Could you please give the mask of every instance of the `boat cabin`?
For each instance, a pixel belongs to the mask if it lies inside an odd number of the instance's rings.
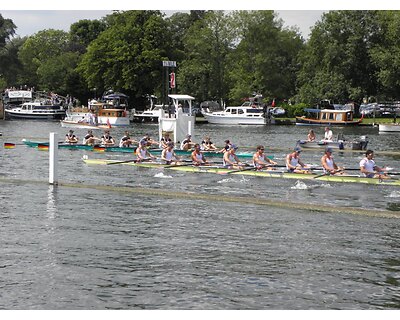
[[[350,110],[342,110],[322,109],[324,110],[316,109],[305,109],[306,113],[307,113],[306,118],[318,120],[323,121],[334,122],[349,121],[353,121],[353,112]]]

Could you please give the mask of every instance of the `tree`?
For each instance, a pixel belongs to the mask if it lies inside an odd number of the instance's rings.
[[[44,66],[47,62],[55,57],[57,57],[68,51],[69,45],[69,37],[68,33],[60,30],[49,29],[47,30],[43,30],[28,38],[24,43],[19,52],[19,58],[24,67],[25,81],[27,84],[39,87],[46,82],[46,79],[41,78],[38,69]]]
[[[69,31],[71,41],[76,47],[74,51],[78,51],[82,53],[86,52],[86,47],[94,40],[98,37],[100,33],[106,29],[107,25],[104,20],[92,20],[84,19],[72,24],[70,27],[70,33]]]
[[[237,102],[243,97],[247,97],[252,93],[258,92],[269,98],[279,98],[283,99],[291,97],[295,92],[295,79],[294,75],[298,68],[296,59],[299,52],[303,46],[303,41],[299,34],[296,30],[287,30],[283,28],[281,20],[277,20],[273,11],[239,11],[233,13],[233,20],[236,25],[237,32],[236,47],[232,52],[229,58],[229,76],[233,84],[229,94],[229,98]]]
[[[332,11],[323,15],[322,21],[317,23],[312,31],[310,39],[305,48],[299,57],[299,62],[302,66],[297,75],[299,89],[297,99],[303,102],[312,103],[320,99],[329,99],[345,102],[349,99],[358,101],[367,95],[373,95],[377,94],[376,67],[370,59],[371,48],[380,41],[378,35],[379,27],[376,11]]]
[[[177,78],[181,91],[189,92],[199,100],[206,100],[211,99],[216,100],[226,98],[228,87],[226,76],[226,60],[230,50],[233,34],[229,21],[222,11],[208,11],[202,20],[196,20],[188,30],[184,36],[184,47],[185,59],[181,62]]]
[[[79,70],[82,74],[90,88],[96,87],[100,90],[106,90],[111,89],[124,91],[132,98],[140,98],[154,91],[161,86],[161,73],[162,67],[161,62],[165,60],[168,46],[166,34],[166,24],[159,11],[128,11],[124,12],[115,12],[106,19],[109,27],[90,43],[79,66]]]
[[[0,13],[0,86],[3,87],[7,86],[7,83],[9,83],[8,75],[10,75],[11,68],[14,64],[9,65],[13,57],[10,50],[14,47],[11,45],[7,45],[11,38],[15,33],[16,26],[11,19],[4,19]]]

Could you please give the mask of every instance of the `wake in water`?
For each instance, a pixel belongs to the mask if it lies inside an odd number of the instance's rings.
[[[171,179],[170,178],[172,179],[172,176],[166,175],[162,172],[160,172],[154,175],[155,178],[167,179]]]
[[[309,190],[317,188],[331,188],[333,187],[329,184],[323,183],[325,184],[320,184],[308,185],[304,182],[303,181],[297,180],[294,186],[291,187],[292,190]]]
[[[230,183],[234,182],[235,183],[246,183],[250,180],[248,179],[247,179],[243,176],[242,175],[240,180],[236,180],[236,179],[232,177],[233,178],[226,178],[219,181],[216,183]]]
[[[395,190],[397,191],[392,191],[390,194],[385,196],[387,198],[400,198],[400,191],[399,191]]]

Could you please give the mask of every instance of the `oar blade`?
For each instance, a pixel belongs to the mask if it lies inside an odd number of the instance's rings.
[[[16,147],[15,143],[4,143],[4,149],[14,149]]]

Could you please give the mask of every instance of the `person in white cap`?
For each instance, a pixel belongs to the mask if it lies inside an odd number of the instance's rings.
[[[327,174],[331,174],[331,175],[335,174],[339,172],[343,172],[344,168],[339,167],[334,161],[332,154],[333,151],[331,147],[327,147],[324,154],[321,159],[321,164],[325,173]]]
[[[310,172],[304,168],[308,167],[300,160],[301,147],[296,147],[293,152],[289,153],[286,157],[286,167],[288,171],[288,172],[297,173],[308,173]]]
[[[238,148],[236,145],[232,144],[228,150],[224,153],[223,158],[223,166],[232,169],[232,168],[237,169],[243,169],[244,164],[241,162],[235,153]]]

